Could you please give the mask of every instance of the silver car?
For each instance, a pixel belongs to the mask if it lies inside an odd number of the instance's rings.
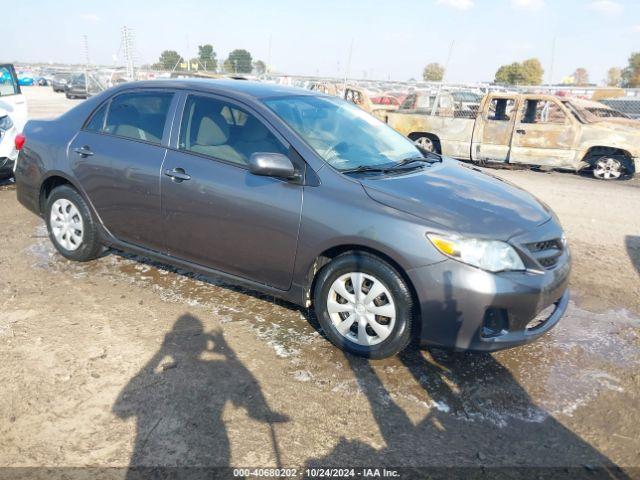
[[[79,261],[93,260],[105,246],[133,252],[207,275],[215,275],[314,309],[326,337],[340,348],[362,356],[380,358],[398,353],[414,338],[424,345],[487,351],[520,345],[534,340],[556,324],[567,307],[570,255],[561,226],[552,211],[526,192],[463,163],[421,150],[389,127],[350,103],[315,92],[244,81],[173,80],[122,84],[93,97],[56,119],[28,121],[16,169],[17,196],[23,205],[46,220],[51,240],[62,256]]]

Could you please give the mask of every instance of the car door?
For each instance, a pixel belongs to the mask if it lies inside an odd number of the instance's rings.
[[[517,95],[495,95],[487,98],[481,115],[477,116],[476,124],[474,129],[472,151],[474,161],[482,161],[507,162],[510,154],[512,137],[517,115]]]
[[[18,132],[21,132],[27,120],[27,103],[21,91],[13,65],[9,64],[0,64],[0,110],[4,110],[10,117]]]
[[[510,162],[557,167],[572,166],[575,154],[574,146],[578,130],[575,125],[575,120],[561,103],[552,97],[536,96],[525,96],[519,110],[512,141],[510,156]]]
[[[167,119],[172,108],[173,91],[149,89],[127,91],[115,96],[101,105],[92,115],[72,142],[68,151],[70,165],[81,186],[86,192],[106,228],[118,239],[128,243],[158,251],[163,250],[160,193],[160,173],[166,150],[165,146],[168,142],[170,127]]]
[[[285,290],[290,287],[295,258],[302,205],[303,188],[299,183],[268,177],[257,176],[250,173],[247,162],[253,152],[270,152],[288,154],[289,148],[284,139],[269,126],[252,109],[233,101],[210,95],[190,94],[186,97],[174,149],[168,151],[163,167],[162,184],[163,223],[167,249],[170,255],[198,264]]]

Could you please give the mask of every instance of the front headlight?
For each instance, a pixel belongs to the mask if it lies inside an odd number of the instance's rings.
[[[8,115],[7,115],[0,117],[0,130],[5,131],[9,130],[13,127],[13,123],[11,119]]]
[[[447,236],[435,234],[426,234],[433,245],[442,253],[454,259],[473,266],[492,272],[525,270],[526,269],[520,257],[513,247],[505,242],[493,240],[485,240],[469,238],[464,238],[456,236]]]

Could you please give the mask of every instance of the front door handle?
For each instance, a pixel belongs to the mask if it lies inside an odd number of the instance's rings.
[[[517,129],[516,132],[517,134],[524,135],[526,134],[526,130],[522,129]]]
[[[164,174],[169,177],[171,177],[174,182],[179,183],[183,181],[190,180],[191,176],[187,174],[184,169],[180,168],[175,168],[172,170],[168,169],[164,171]]]
[[[74,149],[74,152],[84,158],[90,156],[94,155],[94,153],[93,153],[88,145],[87,145],[82,146],[82,147]]]

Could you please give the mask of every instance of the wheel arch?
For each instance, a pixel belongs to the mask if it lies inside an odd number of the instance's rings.
[[[438,135],[434,134],[435,133],[418,131],[409,134],[408,137],[412,142],[419,138],[425,136],[429,138],[434,142],[434,146],[436,150],[435,154],[436,153],[442,153],[442,148],[441,141]]]
[[[387,254],[375,248],[357,244],[342,244],[328,248],[315,257],[310,266],[307,272],[305,292],[305,301],[308,307],[312,305],[312,292],[314,291],[317,279],[321,270],[335,258],[340,255],[347,253],[365,253],[384,261],[395,269],[405,282],[411,293],[414,304],[415,319],[420,317],[420,304],[415,287],[403,267],[397,261]],[[416,322],[414,326],[414,333],[419,334],[419,326]]]
[[[40,213],[44,215],[47,199],[53,190],[58,187],[64,185],[69,185],[72,187],[82,195],[82,192],[76,186],[67,176],[60,172],[52,172],[41,182],[38,195],[38,205]]]
[[[586,167],[592,166],[592,160],[602,156],[610,155],[613,156],[622,156],[626,157],[628,173],[632,175],[635,174],[635,166],[633,160],[633,156],[630,151],[622,148],[602,145],[594,145],[587,148],[582,156],[582,161]]]

